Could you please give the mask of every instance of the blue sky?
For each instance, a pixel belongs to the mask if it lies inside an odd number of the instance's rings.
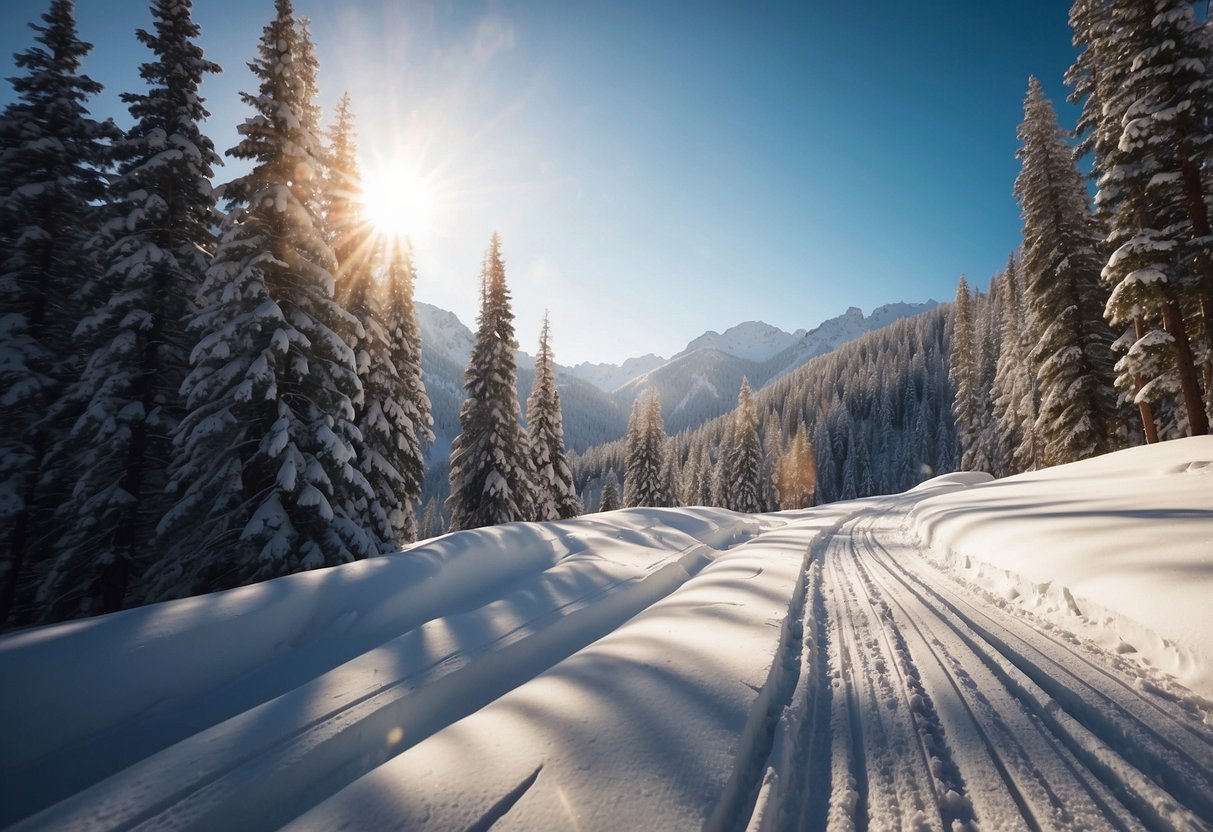
[[[813,325],[854,305],[866,310],[891,301],[949,300],[961,272],[983,287],[1018,242],[1019,214],[1013,196],[1015,133],[1029,74],[1036,74],[1069,120],[1061,77],[1073,57],[1065,3],[1051,0],[742,3],[616,2],[436,2],[296,0],[297,13],[312,18],[326,114],[343,90],[352,95],[366,167],[402,163],[426,177],[436,195],[429,227],[418,237],[419,299],[451,309],[473,326],[479,263],[491,232],[501,232],[521,345],[533,353],[543,308],[550,308],[557,361],[613,361],[652,351],[669,357],[701,332],[759,318],[788,330]],[[273,10],[272,0],[194,0],[204,48],[226,70],[203,87],[212,116],[208,129],[221,153],[235,143],[237,124],[250,113],[237,94],[256,87],[246,65]],[[92,110],[127,123],[117,93],[137,87],[137,66],[147,55],[132,33],[150,22],[145,0],[77,0],[81,36],[96,46],[84,69],[107,88]],[[46,0],[5,0],[0,8],[0,73],[13,75],[12,53],[28,47],[33,33],[23,26],[46,10]],[[0,105],[13,96],[6,83],[0,90]]]

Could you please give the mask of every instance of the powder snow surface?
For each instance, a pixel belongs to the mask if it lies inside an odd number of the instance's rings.
[[[754,517],[707,508],[625,510],[554,523],[508,525],[425,540],[402,553],[235,590],[7,635],[0,643],[0,826],[22,830],[635,829],[1208,829],[1213,813],[1213,615],[1213,437],[1178,441],[998,481],[979,474],[946,475],[903,494]]]

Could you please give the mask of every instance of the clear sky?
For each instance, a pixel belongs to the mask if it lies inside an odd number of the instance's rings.
[[[420,299],[450,309],[474,326],[480,261],[491,232],[501,232],[521,345],[533,353],[543,308],[551,308],[555,354],[559,362],[612,361],[649,352],[670,356],[701,332],[757,318],[792,331],[858,306],[867,311],[885,302],[951,298],[960,272],[983,287],[1018,243],[1019,213],[1012,195],[1017,127],[1029,74],[1037,74],[1065,118],[1072,119],[1061,77],[1074,55],[1062,0],[953,0],[849,2],[516,1],[295,0],[298,14],[312,18],[326,120],[342,90],[352,94],[365,168],[399,165],[420,175],[435,195],[417,235]],[[194,0],[204,48],[226,70],[203,87],[212,116],[207,129],[221,153],[236,142],[236,125],[249,114],[237,92],[256,88],[248,67],[273,0]],[[96,46],[84,70],[107,87],[92,111],[129,123],[117,93],[138,86],[137,66],[148,54],[132,33],[151,24],[145,0],[76,0],[81,36]],[[45,11],[47,0],[1,0],[0,73],[14,75],[11,55],[32,43],[26,24]],[[13,98],[7,83],[0,88],[0,106]]]

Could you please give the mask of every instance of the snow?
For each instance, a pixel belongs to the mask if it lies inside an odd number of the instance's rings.
[[[1018,604],[1040,614],[1056,626],[1081,633],[1109,647],[1130,646],[1139,659],[1174,676],[1202,697],[1213,700],[1213,617],[1207,614],[1213,591],[1213,437],[1195,437],[1126,450],[1087,461],[1024,474],[926,499],[912,510],[912,526],[935,560],[995,594],[1015,596]]]
[[[1141,448],[998,481],[977,473],[945,474],[903,494],[767,515],[745,515],[718,509],[629,509],[543,524],[517,523],[444,535],[393,554],[220,593],[10,634],[1,640],[0,725],[0,825],[21,829],[549,829],[1046,828],[1206,828],[1213,811],[1213,562],[1213,436]]]
[[[726,329],[724,333],[709,331],[691,341],[680,355],[703,349],[715,350],[739,358],[758,363],[769,359],[790,347],[806,333],[802,330],[792,334],[760,321],[749,321]]]

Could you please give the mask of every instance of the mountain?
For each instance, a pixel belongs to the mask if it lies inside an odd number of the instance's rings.
[[[621,365],[581,363],[573,367],[557,366],[556,379],[561,394],[566,446],[578,452],[623,437],[632,403],[644,390],[655,389],[662,400],[666,429],[670,434],[697,426],[734,408],[743,376],[756,390],[808,361],[866,333],[938,305],[934,300],[919,304],[899,303],[878,307],[869,317],[856,307],[811,329],[789,333],[763,322],[746,322],[720,332],[709,331],[689,342],[686,348],[669,360],[651,354],[626,360]],[[432,403],[435,439],[428,456],[425,496],[445,497],[449,446],[459,431],[459,411],[464,398],[463,375],[475,339],[471,330],[450,312],[425,303],[416,304],[422,341],[422,376]],[[534,360],[527,352],[517,351],[518,391],[523,409],[532,384]]]
[[[747,378],[753,388],[759,389],[815,357],[826,353],[868,332],[883,328],[897,320],[938,307],[936,300],[923,303],[896,303],[878,307],[868,317],[858,308],[854,307],[808,331],[786,332],[763,322],[747,322],[731,328],[722,333],[709,332],[692,340],[685,349],[667,362],[629,381],[613,393],[621,409],[629,409],[633,400],[647,390],[655,390],[662,402],[666,429],[670,434],[697,426],[732,409],[735,405],[742,378]]]
[[[640,357],[628,358],[621,365],[584,362],[564,369],[568,374],[586,381],[604,391],[612,392],[637,377],[644,374],[666,362],[665,358],[650,353]]]
[[[700,350],[713,350],[732,356],[754,362],[762,362],[788,349],[807,333],[803,329],[790,333],[760,321],[751,321],[729,328],[722,334],[713,331],[709,331],[691,341],[675,358]]]

